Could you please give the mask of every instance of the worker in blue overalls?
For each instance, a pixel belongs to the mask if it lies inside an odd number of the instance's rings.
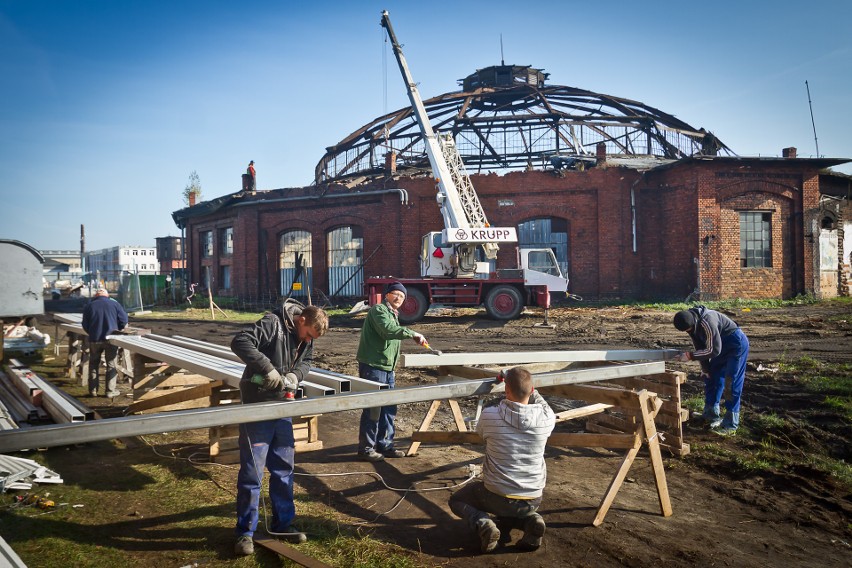
[[[705,403],[702,416],[716,433],[726,435],[736,432],[739,424],[741,397],[745,378],[746,363],[749,352],[749,340],[735,322],[723,314],[701,305],[675,313],[673,323],[675,328],[688,333],[695,347],[695,351],[685,351],[678,356],[678,360],[683,361],[695,360],[700,362],[705,386]],[[720,411],[720,404],[727,380],[730,380],[730,397],[725,400],[726,414],[722,417]]]

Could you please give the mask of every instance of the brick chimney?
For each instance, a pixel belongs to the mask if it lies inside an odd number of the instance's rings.
[[[191,207],[195,205],[196,201],[196,192],[192,191],[190,191],[188,195],[188,200],[190,208]]]
[[[782,149],[782,157],[786,158],[795,159],[797,156],[797,149],[794,147],[788,147]]]
[[[596,146],[596,167],[604,167],[606,164],[606,155],[607,157],[606,148],[606,144],[603,142],[599,142]]]
[[[397,153],[393,151],[385,153],[385,169],[387,173],[391,174],[395,174],[397,170]]]

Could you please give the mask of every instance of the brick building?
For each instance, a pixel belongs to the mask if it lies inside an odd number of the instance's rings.
[[[529,67],[499,66],[478,71],[463,81],[463,90],[424,101],[432,123],[453,134],[477,192],[492,226],[518,226],[521,246],[551,247],[570,280],[569,291],[589,299],[786,298],[807,293],[825,297],[848,293],[843,268],[843,206],[852,196],[849,177],[827,169],[851,160],[827,158],[797,158],[795,148],[784,148],[781,157],[738,157],[713,135],[641,103],[567,87],[544,86],[548,75]],[[317,166],[314,186],[234,193],[173,212],[177,226],[185,230],[187,265],[192,282],[209,283],[214,294],[252,298],[314,292],[315,296],[361,296],[364,276],[418,277],[422,234],[444,228],[435,197],[435,186],[410,109],[402,109],[369,123],[329,149]],[[502,246],[495,267],[508,268],[516,266],[514,247]]]
[[[603,160],[596,167],[565,173],[538,171],[470,176],[493,226],[546,221],[565,232],[564,247],[571,292],[589,298],[682,298],[697,290],[703,298],[789,298],[806,293],[830,297],[839,293],[840,264],[820,267],[820,232],[833,230],[838,244],[837,215],[821,202],[820,183],[842,186],[842,179],[823,170],[844,160],[826,159],[696,157],[641,169]],[[228,195],[174,213],[176,222],[186,228],[188,262],[192,280],[205,283],[207,274],[213,275],[213,293],[246,296],[287,294],[296,251],[312,275],[306,285],[331,297],[343,282],[334,275],[336,267],[365,268],[343,288],[355,296],[365,275],[418,276],[420,240],[424,233],[442,228],[433,182],[429,177],[393,177],[370,181],[355,188],[332,186],[319,196],[313,187]],[[504,246],[496,260],[500,269],[514,266],[514,251]],[[827,270],[835,275],[834,287],[821,284],[820,272]]]

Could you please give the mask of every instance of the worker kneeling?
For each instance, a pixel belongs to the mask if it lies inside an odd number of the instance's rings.
[[[553,411],[539,393],[535,392],[531,374],[524,368],[518,367],[507,371],[505,379],[505,398],[496,406],[488,407],[483,410],[475,431],[485,440],[484,480],[470,483],[451,496],[449,504],[452,511],[466,522],[479,536],[482,552],[491,552],[499,544],[511,541],[510,532],[514,527],[525,532],[516,546],[523,550],[535,550],[540,547],[546,526],[542,517],[536,512],[541,502],[543,489],[546,483],[545,444],[554,427],[555,419]],[[497,524],[488,514],[496,516]]]

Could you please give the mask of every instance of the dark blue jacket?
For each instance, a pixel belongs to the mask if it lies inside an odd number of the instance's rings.
[[[82,326],[88,335],[90,341],[101,342],[105,340],[107,335],[124,328],[128,322],[128,317],[126,311],[116,300],[103,296],[98,296],[89,303],[83,311]]]

